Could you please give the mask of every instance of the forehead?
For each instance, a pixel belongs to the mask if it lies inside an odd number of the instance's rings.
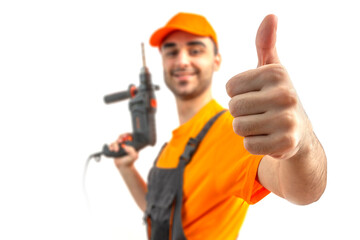
[[[178,46],[187,45],[187,43],[195,41],[200,41],[204,43],[206,47],[207,46],[212,46],[212,39],[211,41],[210,37],[206,37],[197,35],[182,31],[175,31],[171,33],[162,41],[161,48],[164,44],[169,43],[173,43]]]

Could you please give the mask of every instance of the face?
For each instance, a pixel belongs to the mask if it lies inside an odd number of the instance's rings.
[[[176,97],[182,100],[189,100],[199,96],[207,91],[210,91],[213,72],[218,70],[221,62],[220,54],[214,55],[214,42],[208,37],[203,37],[180,31],[175,32],[170,34],[162,43],[160,51],[162,56],[164,72],[164,76],[166,84]]]

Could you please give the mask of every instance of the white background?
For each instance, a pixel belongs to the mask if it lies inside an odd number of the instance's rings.
[[[140,42],[145,42],[146,59],[155,84],[160,85],[161,90],[157,92],[158,106],[157,121],[158,141],[155,147],[143,150],[136,165],[144,179],[162,143],[168,140],[172,130],[178,123],[173,98],[163,83],[161,60],[157,50],[148,46],[149,35],[179,11],[196,12],[206,16],[217,32],[223,61],[220,71],[214,75],[214,97],[226,108],[229,100],[224,85],[231,76],[257,66],[257,59],[254,41],[258,25],[267,14],[274,13],[279,19],[277,48],[281,61],[288,70],[317,135],[324,147],[328,158],[328,186],[320,201],[308,206],[296,206],[272,194],[250,209],[240,234],[241,239],[360,239],[358,217],[360,213],[359,173],[359,88],[359,69],[360,39],[359,35],[360,9],[357,1],[211,1],[207,0],[191,1],[82,1],[78,0],[52,1],[2,1],[0,5],[0,239],[145,239],[145,228],[142,222],[142,214],[131,198],[111,159],[103,159],[100,163],[90,162],[86,178],[87,202],[83,194],[82,176],[86,159],[91,153],[101,150],[103,144],[113,141],[120,133],[131,131],[128,101],[106,106],[102,99],[105,94],[127,89],[130,83],[138,84],[138,76],[141,65]]]

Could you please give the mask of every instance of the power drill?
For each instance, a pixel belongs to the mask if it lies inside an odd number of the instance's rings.
[[[133,147],[138,151],[149,145],[153,146],[156,142],[155,114],[156,112],[157,104],[155,96],[155,90],[159,90],[159,86],[152,84],[151,75],[146,65],[145,58],[144,45],[142,42],[142,56],[143,66],[140,72],[140,83],[139,88],[132,84],[130,84],[128,90],[106,95],[104,98],[105,103],[109,104],[130,98],[129,105],[129,109],[131,113],[133,131],[124,143]],[[110,151],[108,145],[104,144],[102,151],[91,155],[89,158],[95,158],[98,162],[102,154],[108,157],[119,157],[127,155],[124,149],[119,144],[119,152],[114,152]]]

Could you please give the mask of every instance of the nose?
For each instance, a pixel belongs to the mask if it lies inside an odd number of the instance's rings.
[[[178,54],[176,61],[177,66],[181,68],[186,67],[190,65],[190,57],[187,51],[183,50],[181,50]]]

